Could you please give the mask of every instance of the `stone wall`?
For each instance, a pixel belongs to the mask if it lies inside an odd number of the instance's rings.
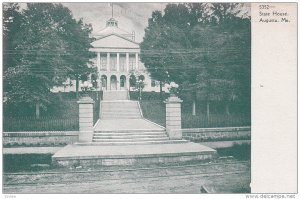
[[[183,139],[189,140],[195,142],[203,142],[218,141],[239,140],[250,140],[251,138],[251,128],[249,127],[227,127],[223,128],[196,128],[182,129],[182,133]]]
[[[62,146],[73,143],[78,141],[78,136],[79,132],[77,131],[45,131],[41,132],[4,132],[3,135],[3,145],[4,147],[33,146]]]

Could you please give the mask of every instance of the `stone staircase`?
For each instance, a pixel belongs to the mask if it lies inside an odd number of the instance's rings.
[[[103,100],[106,101],[124,100],[129,100],[129,94],[127,90],[119,90],[115,91],[103,91]]]
[[[142,116],[141,111],[139,106],[139,102],[135,101],[126,100],[126,101],[117,100],[115,101],[102,101],[100,106],[102,107],[100,108],[101,112],[100,119],[131,119],[142,118]]]
[[[111,129],[95,129],[93,136],[93,145],[112,145],[153,144],[183,143],[188,142],[184,140],[170,140],[164,128],[157,125],[144,120],[140,106],[138,101],[134,101],[128,100],[128,95],[127,91],[105,91],[103,96],[104,100],[100,103],[101,109],[100,120],[108,122],[111,121],[112,124]],[[126,123],[124,128],[124,121],[124,119]],[[148,124],[148,126],[144,126],[142,125]],[[136,128],[139,126],[139,129]],[[126,122],[128,125],[127,127]]]
[[[210,148],[197,143],[193,143],[185,140],[170,140],[166,132],[164,127],[158,125],[143,118],[141,110],[138,101],[130,101],[128,95],[127,91],[104,91],[104,100],[100,103],[101,109],[100,119],[95,126],[92,142],[81,142],[67,146],[55,153],[52,157],[53,163],[62,166],[68,167],[76,165],[80,165],[89,167],[100,166],[116,166],[166,164],[176,164],[180,162],[198,161],[209,160],[216,156],[216,151]]]
[[[188,141],[184,140],[170,140],[165,131],[166,130],[150,130],[144,129],[146,130],[129,130],[107,131],[95,131],[93,138],[93,140],[94,144],[103,145],[130,145],[135,144],[133,145],[154,144],[160,144],[181,143],[185,143]]]

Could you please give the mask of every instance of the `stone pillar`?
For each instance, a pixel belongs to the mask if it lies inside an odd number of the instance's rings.
[[[99,73],[100,71],[100,52],[98,52],[97,55],[97,66]]]
[[[128,92],[130,89],[130,81],[129,83],[130,76],[127,76],[126,79],[126,85]]]
[[[171,96],[165,101],[166,105],[166,130],[168,135],[171,140],[182,139],[181,122],[181,106],[182,100],[176,96]]]
[[[136,53],[135,56],[135,69],[138,70],[139,68],[138,64],[139,58],[138,57],[138,53]]]
[[[126,53],[126,71],[129,72],[129,53]]]
[[[110,71],[110,53],[108,51],[107,56],[107,71]]]
[[[118,52],[117,55],[117,71],[118,73],[120,69],[120,65],[119,62],[120,64],[119,59],[120,57]]]
[[[92,142],[93,132],[93,107],[94,101],[89,97],[83,97],[77,102],[79,105],[79,141],[80,143],[85,142]]]
[[[121,90],[120,87],[120,76],[118,75],[116,75],[116,79],[117,83],[116,82],[117,85],[116,90]]]
[[[105,90],[111,90],[111,86],[110,83],[111,85],[110,77],[111,76],[107,76],[107,89]]]

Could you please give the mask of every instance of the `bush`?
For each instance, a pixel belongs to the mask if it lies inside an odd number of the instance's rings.
[[[160,97],[160,93],[158,92],[142,92],[142,100],[148,101],[149,100],[161,100]],[[130,99],[133,100],[138,100],[139,98],[139,92],[137,91],[131,91],[129,92],[130,96]],[[169,98],[169,94],[164,92],[162,93],[163,99],[164,101],[168,96]]]

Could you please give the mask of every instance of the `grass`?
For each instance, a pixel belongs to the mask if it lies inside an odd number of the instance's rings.
[[[6,115],[4,113],[3,122],[3,128],[5,132],[35,131],[79,131],[79,110],[76,95],[70,97],[68,93],[61,101],[48,105],[47,109],[41,109],[41,115],[40,119],[36,119],[33,114],[22,114],[24,115],[10,114],[8,110]],[[93,115],[94,124],[96,123],[99,117],[99,98],[96,92],[88,94],[95,100]],[[11,109],[10,113],[17,113],[17,110]],[[60,93],[56,95],[62,95]]]
[[[235,143],[232,147],[228,148],[223,148],[217,149],[219,156],[232,156],[238,160],[243,161],[252,159],[251,158],[251,145],[249,144],[243,143],[245,144],[237,144]]]
[[[46,164],[51,166],[52,162],[51,158],[53,154],[4,154],[3,157],[3,166],[4,172],[12,172],[29,171],[33,171],[36,169],[32,167],[32,165],[37,164]]]
[[[246,126],[250,126],[250,117],[243,114],[233,114],[229,115],[223,114],[210,114],[209,120],[205,114],[199,114],[194,116],[189,112],[182,112],[182,128],[200,128],[223,127],[227,127]],[[166,123],[165,104],[159,101],[141,101],[140,104],[145,118],[150,120],[163,126],[165,126]]]
[[[144,117],[154,122],[163,126],[165,126],[166,122],[165,104],[158,100],[152,101],[141,101],[140,103],[143,114]]]
[[[249,126],[250,124],[250,119],[244,115],[242,114],[233,114],[229,115],[223,114],[210,114],[210,116],[208,119],[207,115],[201,114],[199,114],[195,116],[191,115],[191,113],[182,113],[182,127],[185,128],[200,128],[221,127],[230,127],[245,126]]]

